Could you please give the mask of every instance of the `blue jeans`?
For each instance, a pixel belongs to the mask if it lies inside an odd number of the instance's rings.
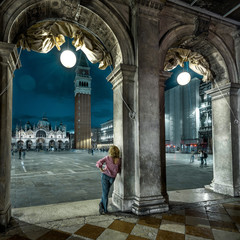
[[[115,179],[115,178],[110,177],[105,174],[102,173],[101,179],[102,187],[102,194],[101,203],[103,204],[104,212],[107,212],[108,200],[108,196],[110,188],[113,183]]]

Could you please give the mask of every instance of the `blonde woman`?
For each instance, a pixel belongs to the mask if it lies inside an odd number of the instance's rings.
[[[108,152],[110,154],[109,155],[97,161],[96,165],[100,170],[102,173],[101,177],[102,189],[102,196],[101,201],[99,205],[99,212],[100,214],[104,214],[108,212],[107,210],[108,202],[108,196],[110,188],[114,181],[116,176],[120,171],[121,164],[120,153],[119,149],[115,146],[111,146]]]

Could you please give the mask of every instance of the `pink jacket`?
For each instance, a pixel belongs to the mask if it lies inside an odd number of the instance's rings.
[[[118,172],[119,174],[121,167],[121,158],[118,163],[119,164],[114,164],[113,161],[112,157],[108,156],[105,157],[97,161],[96,166],[97,167],[101,169],[105,162],[105,166],[104,170],[105,170],[103,173],[110,177],[111,177],[115,178]]]

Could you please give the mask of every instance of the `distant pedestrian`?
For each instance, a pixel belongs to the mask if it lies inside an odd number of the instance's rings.
[[[23,159],[25,159],[26,154],[26,150],[23,150]]]
[[[94,155],[94,150],[92,148],[91,151],[92,155]]]
[[[203,161],[204,155],[202,150],[200,150],[200,154],[199,155],[201,163],[200,162],[200,167],[203,167],[203,163],[205,163]]]
[[[22,148],[20,148],[19,151],[19,159],[21,159],[22,155]]]
[[[204,164],[206,167],[207,165],[207,159],[208,155],[206,151],[204,151],[203,154],[203,159],[205,163]]]
[[[190,163],[193,163],[194,161],[194,151],[192,151],[190,159]]]
[[[96,166],[100,169],[102,173],[101,177],[102,189],[102,197],[99,206],[99,212],[100,214],[104,214],[108,212],[107,210],[108,202],[108,196],[110,188],[114,181],[117,174],[117,173],[121,173],[120,172],[121,165],[120,152],[118,148],[119,147],[113,146],[109,148],[109,155],[97,161]]]

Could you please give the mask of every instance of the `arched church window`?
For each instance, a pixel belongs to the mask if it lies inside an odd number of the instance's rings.
[[[43,131],[41,130],[36,133],[36,137],[46,137],[46,133]]]

